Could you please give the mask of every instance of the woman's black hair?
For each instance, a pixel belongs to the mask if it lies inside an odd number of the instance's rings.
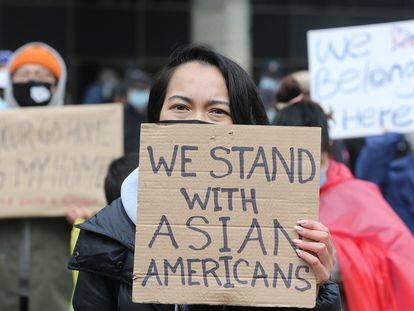
[[[170,56],[170,61],[163,70],[151,88],[148,105],[148,121],[154,123],[159,122],[160,114],[164,102],[168,85],[171,78],[176,68],[183,64],[190,62],[195,61],[212,65],[218,68],[225,79],[229,97],[231,116],[233,123],[238,124],[256,124],[267,125],[268,121],[264,106],[260,98],[255,84],[246,72],[236,63],[224,56],[204,46],[189,46],[177,50]]]
[[[278,100],[282,99],[286,102],[292,101],[296,101],[292,103],[278,113],[273,123],[274,125],[287,126],[298,126],[321,127],[322,131],[321,146],[322,152],[330,153],[331,149],[330,144],[328,122],[328,118],[320,105],[310,99],[309,96],[303,94],[298,83],[292,78],[284,79],[278,94],[276,95]]]

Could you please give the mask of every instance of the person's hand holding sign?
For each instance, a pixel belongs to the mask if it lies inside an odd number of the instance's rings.
[[[313,270],[318,284],[323,284],[328,281],[335,262],[335,248],[333,244],[331,235],[328,228],[319,222],[312,220],[300,220],[294,228],[299,235],[312,241],[303,241],[299,239],[293,239],[298,248],[297,251],[298,256],[304,260]]]

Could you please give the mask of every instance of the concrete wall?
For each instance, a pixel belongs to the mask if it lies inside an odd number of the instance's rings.
[[[250,0],[192,0],[191,19],[191,38],[193,43],[202,43],[210,45],[217,51],[225,55],[239,63],[244,69],[250,72],[252,66],[250,20]]]

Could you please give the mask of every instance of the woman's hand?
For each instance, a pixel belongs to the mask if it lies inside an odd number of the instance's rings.
[[[299,239],[292,239],[298,248],[297,251],[298,256],[308,263],[313,270],[318,284],[323,284],[328,281],[335,262],[335,248],[328,228],[319,222],[312,220],[302,220],[297,222],[298,226],[293,227],[299,235],[312,241],[303,241]]]
[[[65,209],[64,213],[67,220],[70,225],[73,225],[77,219],[81,218],[82,219],[88,219],[93,216],[93,212],[88,209],[83,207],[71,206]]]

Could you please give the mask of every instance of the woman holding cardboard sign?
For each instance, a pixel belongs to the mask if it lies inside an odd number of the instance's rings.
[[[172,122],[232,124],[268,124],[266,113],[253,82],[244,70],[231,60],[206,48],[200,47],[189,47],[175,53],[163,72],[152,88],[148,106],[149,122]],[[121,193],[121,198],[115,201],[81,226],[81,233],[70,263],[69,268],[81,271],[75,292],[73,304],[76,310],[173,310],[182,306],[146,304],[132,304],[131,296],[136,208],[137,170],[124,181]],[[315,310],[340,310],[339,294],[335,285],[327,281],[334,263],[334,249],[329,232],[321,223],[309,220],[299,220],[295,229],[300,236],[308,238],[309,242],[298,241],[298,256],[311,266],[320,286]],[[243,307],[208,306],[208,310],[215,309],[243,310]],[[183,308],[197,309],[203,307],[197,306],[184,306]]]

